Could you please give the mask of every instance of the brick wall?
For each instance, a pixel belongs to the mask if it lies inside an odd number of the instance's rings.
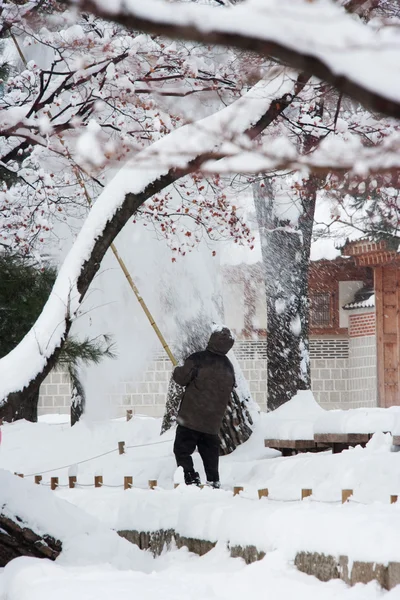
[[[349,317],[349,334],[350,338],[356,337],[367,336],[375,336],[375,312],[371,312],[367,313],[362,312],[357,314],[351,314]]]

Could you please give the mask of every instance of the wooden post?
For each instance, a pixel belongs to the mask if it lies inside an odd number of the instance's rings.
[[[239,494],[239,493],[243,491],[244,488],[240,486],[235,486],[233,489],[233,495],[235,496]]]
[[[351,489],[343,489],[342,492],[342,504],[348,501],[349,499],[353,494],[353,490]]]
[[[57,477],[51,477],[50,482],[51,491],[52,490],[56,490],[56,489],[58,486],[59,478]]]
[[[69,476],[69,488],[74,489],[77,481],[77,477],[75,476]]]
[[[305,488],[301,490],[301,499],[304,500],[306,498],[311,496],[312,494],[312,489],[306,488]]]
[[[103,477],[100,475],[96,475],[94,478],[94,484],[95,488],[102,487],[103,483]]]
[[[125,453],[125,442],[121,441],[122,442],[118,442],[118,446],[119,454],[121,455]]]
[[[124,479],[124,490],[126,490],[132,488],[133,484],[133,477],[131,476],[125,476]]]
[[[35,475],[34,479],[34,483],[39,485],[42,480],[42,476],[40,475]]]
[[[153,490],[156,486],[157,488],[157,480],[149,480],[148,482],[149,488]]]
[[[129,421],[132,419],[133,415],[133,410],[131,409],[127,409],[126,412],[126,420]]]
[[[398,499],[398,495],[391,495],[390,498],[390,502],[391,504],[396,503],[397,503]]]
[[[258,489],[258,496],[260,500],[263,497],[268,497],[269,493],[269,492],[268,488]]]

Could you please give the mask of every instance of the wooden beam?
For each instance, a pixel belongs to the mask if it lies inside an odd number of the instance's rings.
[[[376,313],[376,341],[377,363],[377,403],[379,407],[386,407],[385,398],[384,373],[384,350],[383,327],[383,322],[384,318],[383,311],[383,267],[378,267],[374,269],[374,281]]]

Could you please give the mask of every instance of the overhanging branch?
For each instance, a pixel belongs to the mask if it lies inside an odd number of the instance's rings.
[[[83,11],[92,13],[104,19],[116,22],[128,28],[166,36],[173,38],[234,47],[277,59],[301,72],[309,73],[335,86],[338,90],[355,99],[370,109],[400,119],[400,84],[394,82],[400,80],[400,45],[393,37],[388,40],[361,22],[355,20],[340,7],[328,6],[325,18],[320,4],[305,2],[287,10],[265,0],[265,7],[256,10],[245,5],[238,5],[228,9],[221,9],[184,3],[171,4],[160,0],[131,0],[119,3],[120,9],[115,11],[114,5],[103,0],[62,0],[68,4],[76,5]]]

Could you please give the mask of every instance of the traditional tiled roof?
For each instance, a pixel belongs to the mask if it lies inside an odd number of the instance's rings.
[[[365,288],[361,288],[363,289],[357,291],[353,301],[346,304],[342,307],[345,310],[350,310],[354,309],[374,307],[375,305],[375,295],[373,290]]]

